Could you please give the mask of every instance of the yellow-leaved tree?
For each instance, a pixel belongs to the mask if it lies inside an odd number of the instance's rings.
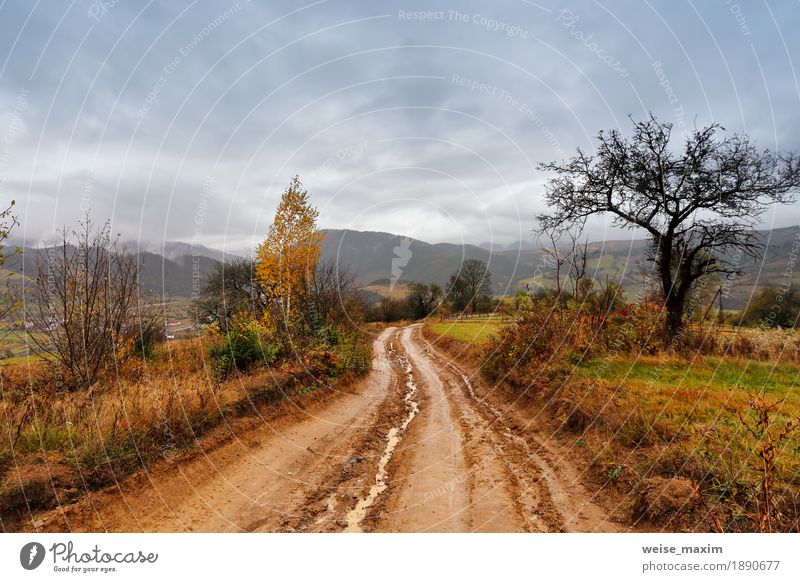
[[[265,288],[270,290],[271,299],[280,307],[283,317],[290,318],[292,310],[303,306],[308,285],[316,270],[324,236],[317,228],[318,210],[310,204],[308,191],[304,190],[299,179],[296,175],[282,196],[266,240],[258,246],[257,254],[256,274]]]

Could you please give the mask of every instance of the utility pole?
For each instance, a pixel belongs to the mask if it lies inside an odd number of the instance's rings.
[[[720,286],[716,292],[703,316],[701,321],[701,325],[707,318],[711,310],[712,309],[717,298],[719,295],[720,303],[720,315],[721,317],[722,303],[722,287]]]

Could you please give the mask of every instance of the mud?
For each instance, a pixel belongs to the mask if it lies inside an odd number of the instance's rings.
[[[419,326],[385,330],[375,341],[373,369],[355,388],[309,406],[303,413],[266,418],[232,440],[183,462],[160,464],[105,491],[84,496],[80,501],[45,514],[28,528],[42,531],[164,531],[321,531],[488,532],[619,531],[626,528],[614,522],[578,481],[579,470],[561,455],[557,446],[541,437],[520,411],[482,394],[482,387],[461,366],[426,342]]]

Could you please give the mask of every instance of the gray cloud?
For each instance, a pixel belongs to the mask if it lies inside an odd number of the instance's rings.
[[[127,238],[154,241],[202,237],[206,244],[240,248],[262,238],[281,192],[292,175],[301,174],[320,209],[323,226],[393,231],[434,241],[507,242],[530,236],[535,211],[541,209],[543,180],[533,164],[563,157],[579,146],[592,149],[592,136],[603,127],[629,128],[628,116],[650,111],[673,122],[679,132],[715,120],[731,131],[747,131],[766,148],[800,148],[796,110],[800,96],[797,69],[799,11],[796,6],[654,1],[621,5],[592,2],[455,2],[367,3],[331,0],[303,5],[291,2],[150,3],[80,1],[58,8],[17,1],[6,2],[0,10],[0,121],[2,197],[16,197],[24,236],[31,240],[45,239],[90,207],[96,220],[110,219]],[[766,225],[795,224],[800,216],[795,207],[767,217]],[[591,237],[626,236],[600,220],[591,224]]]

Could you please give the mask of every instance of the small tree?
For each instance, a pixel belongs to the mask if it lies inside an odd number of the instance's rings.
[[[469,298],[467,294],[465,281],[456,274],[451,275],[446,287],[446,298],[449,304],[450,310],[455,313],[461,312],[465,311],[469,303]]]
[[[590,250],[588,240],[581,244],[573,237],[569,262],[568,278],[571,284],[571,293],[574,300],[580,303],[587,301],[595,287],[595,283],[588,271],[589,262],[597,255],[597,250]]]
[[[455,311],[462,311],[469,308],[473,313],[479,298],[491,296],[491,274],[485,262],[475,259],[468,259],[462,265],[460,270],[451,276],[448,286],[448,298],[452,301]]]
[[[36,327],[31,339],[60,369],[72,387],[89,387],[118,362],[137,351],[147,352],[151,343],[163,335],[163,311],[157,303],[146,300],[139,291],[138,280],[140,268],[134,257],[119,247],[117,238],[111,238],[109,222],[97,230],[93,229],[91,221],[86,217],[78,231],[62,230],[57,244],[42,250],[37,258],[37,268],[35,304],[31,312]]]
[[[269,292],[255,275],[255,264],[252,260],[241,258],[217,264],[207,277],[200,293],[200,297],[193,304],[193,313],[201,320],[218,322],[223,330],[227,331],[235,314],[239,313],[248,313],[252,318],[261,319],[267,306],[266,302]]]
[[[359,296],[355,276],[347,266],[343,266],[332,260],[325,260],[319,264],[308,284],[307,294],[318,326],[323,324],[342,325],[349,323],[362,316],[362,312],[365,308],[362,300]]]
[[[399,303],[388,295],[381,298],[377,305],[377,321],[390,322],[396,321],[402,318],[402,315]]]
[[[442,290],[440,286],[435,284],[429,285],[418,283],[412,283],[409,288],[409,293],[407,297],[408,311],[410,315],[416,319],[423,319],[429,316],[435,312],[442,298]]]
[[[555,281],[555,290],[559,301],[563,300],[562,294],[563,290],[562,277],[562,270],[568,263],[570,256],[570,250],[559,244],[560,232],[549,231],[545,233],[549,241],[549,246],[540,248],[542,254],[548,267],[553,269]]]
[[[616,130],[598,133],[596,155],[591,156],[578,149],[576,156],[563,162],[540,164],[540,169],[557,174],[546,186],[546,202],[551,211],[537,215],[540,232],[550,232],[582,227],[589,216],[608,213],[620,227],[644,230],[651,238],[650,259],[655,262],[665,306],[665,342],[680,337],[687,298],[694,282],[704,275],[716,273],[724,275],[740,272],[740,265],[730,258],[732,250],[756,257],[762,246],[754,227],[770,204],[793,202],[790,193],[800,185],[800,158],[794,153],[779,155],[756,149],[745,136],[718,137],[721,126],[714,124],[695,131],[686,139],[681,154],[670,149],[672,124],[661,122],[651,115],[646,121],[634,123],[633,137],[626,139]]]
[[[282,196],[266,239],[257,249],[256,274],[263,288],[269,290],[269,298],[277,303],[285,319],[290,319],[294,304],[304,303],[305,293],[316,270],[324,236],[317,229],[318,210],[310,204],[309,195],[303,188],[299,179],[296,175]]]

